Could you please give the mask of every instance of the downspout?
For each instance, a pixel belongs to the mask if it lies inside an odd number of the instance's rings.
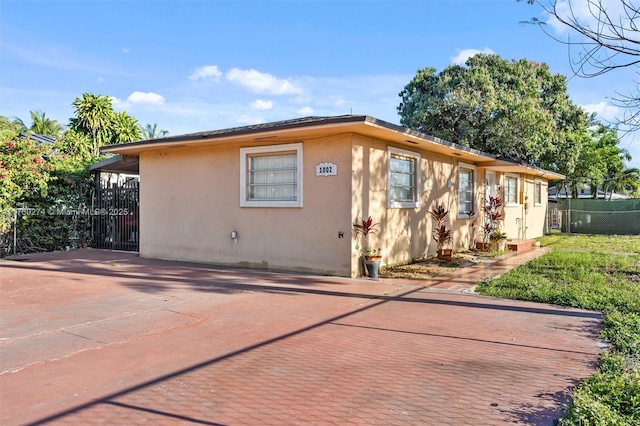
[[[528,197],[527,192],[527,179],[525,174],[522,180],[523,180],[523,192],[522,190],[523,196],[522,202],[523,220],[523,226],[522,239],[526,239],[527,229],[527,225],[526,227],[527,221],[527,215],[528,211],[527,206],[527,201]]]

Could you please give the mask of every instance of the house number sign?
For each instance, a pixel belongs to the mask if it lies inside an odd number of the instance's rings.
[[[337,175],[337,165],[333,163],[329,162],[325,162],[318,164],[316,167],[316,175],[319,176],[326,176]]]

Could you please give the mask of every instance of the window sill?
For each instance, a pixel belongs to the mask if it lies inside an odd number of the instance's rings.
[[[408,208],[414,208],[412,209],[420,208],[421,206],[419,202],[392,202],[388,203],[387,208],[393,208],[397,209]]]
[[[281,202],[258,201],[245,201],[240,203],[240,207],[244,207],[271,208],[302,208],[303,206],[301,201],[290,202],[286,202],[280,201]]]

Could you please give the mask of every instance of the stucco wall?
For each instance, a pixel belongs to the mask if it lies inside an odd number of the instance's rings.
[[[435,254],[436,245],[432,238],[434,223],[428,212],[441,203],[450,212],[447,225],[453,232],[453,249],[470,248],[474,232],[481,241],[482,225],[481,205],[485,196],[484,169],[476,168],[476,217],[471,219],[458,214],[458,170],[461,164],[457,159],[407,146],[396,146],[385,141],[356,134],[341,135],[303,141],[303,208],[240,207],[240,150],[244,145],[235,144],[193,149],[175,148],[142,153],[140,157],[141,197],[140,216],[140,255],[146,257],[185,260],[275,270],[286,270],[356,277],[362,273],[356,245],[364,242],[352,232],[352,222],[370,216],[380,224],[380,232],[368,241],[371,246],[380,248],[384,264],[393,264]],[[389,146],[420,154],[420,205],[412,208],[389,208],[387,204],[388,162]],[[528,195],[529,209],[522,204],[505,208],[504,230],[510,238],[538,237],[543,233],[547,199],[547,182],[542,180],[542,206],[534,206],[534,177],[521,175],[522,190]],[[337,176],[316,176],[316,165],[324,161],[338,164]],[[504,189],[504,173],[496,172],[497,184]],[[232,230],[238,233],[237,241],[231,238]],[[274,139],[269,144],[278,145],[285,143]]]
[[[336,275],[350,275],[351,226],[350,217],[351,152],[350,135],[303,141],[303,208],[289,208],[240,207],[240,144],[194,149],[179,148],[142,153],[140,157],[141,197],[140,216],[141,220],[140,255],[146,257],[196,261],[277,270],[282,269]],[[316,176],[315,166],[327,160],[338,165],[338,176]],[[238,233],[237,241],[231,238],[232,230]],[[339,232],[344,232],[344,237],[339,239]]]
[[[449,211],[447,227],[454,232],[453,248],[468,248],[470,241],[470,219],[458,217],[457,194],[458,176],[458,162],[450,157],[406,146],[395,146],[420,155],[420,206],[416,208],[387,208],[388,152],[389,144],[384,141],[357,135],[353,136],[353,161],[354,169],[352,181],[353,202],[351,211],[353,220],[370,216],[380,224],[380,232],[371,238],[370,245],[381,248],[382,264],[392,264],[406,262],[412,259],[435,254],[437,249],[432,237],[434,222],[428,212],[440,203]],[[361,272],[357,253],[354,248],[352,252],[352,275],[356,276]],[[362,244],[362,238],[354,235],[352,245]]]

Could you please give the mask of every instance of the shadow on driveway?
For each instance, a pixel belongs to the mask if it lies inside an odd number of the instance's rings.
[[[19,330],[23,310],[45,325],[64,312],[66,325],[46,327],[0,342],[2,352],[25,348],[34,335],[51,334],[85,320],[73,312],[98,312],[87,324],[92,327],[108,327],[110,316],[122,315],[120,307],[132,313],[125,328],[137,326],[144,312],[166,312],[199,320],[171,326],[166,324],[128,340],[123,340],[31,364],[0,376],[2,424],[140,424],[144,423],[243,424],[342,423],[369,424],[417,423],[422,424],[461,424],[500,423],[549,425],[560,416],[572,386],[594,371],[598,348],[597,333],[602,319],[599,313],[468,295],[438,292],[370,281],[234,270],[175,262],[152,261],[118,253],[98,252],[99,259],[50,258],[44,261],[4,262],[0,320]],[[31,303],[39,299],[48,310],[39,310]],[[91,331],[79,338],[92,339]]]

